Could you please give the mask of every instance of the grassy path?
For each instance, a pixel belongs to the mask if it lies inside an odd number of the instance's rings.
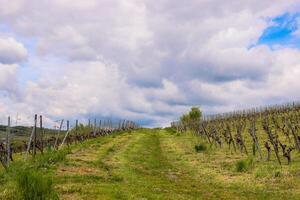
[[[55,174],[55,184],[61,199],[173,199],[283,199],[298,199],[299,191],[298,184],[284,188],[285,183],[274,183],[272,178],[270,186],[265,186],[265,179],[255,180],[252,173],[237,173],[232,170],[235,161],[241,157],[218,151],[208,151],[204,153],[196,153],[193,146],[199,142],[197,138],[190,135],[184,135],[180,136],[162,129],[143,129],[128,133],[100,138],[89,141],[79,146],[67,157],[67,161],[60,165]]]

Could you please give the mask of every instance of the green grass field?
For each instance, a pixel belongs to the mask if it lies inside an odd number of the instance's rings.
[[[257,162],[257,160],[238,153],[233,153],[225,147],[216,149],[208,146],[196,152],[195,145],[203,144],[202,139],[191,134],[179,134],[169,129],[141,129],[133,131],[89,140],[81,144],[74,144],[68,149],[63,149],[50,155],[39,156],[34,160],[28,161],[27,168],[36,170],[52,181],[52,187],[57,197],[51,196],[47,198],[74,199],[205,199],[300,199],[300,162],[294,161],[290,166],[286,165],[280,167],[276,162],[274,156],[270,162]],[[18,179],[14,178],[15,174],[11,169],[10,172],[1,172],[0,181],[1,185],[0,192],[0,199],[16,199],[14,190],[17,190]],[[14,162],[12,168],[17,168],[18,162]]]

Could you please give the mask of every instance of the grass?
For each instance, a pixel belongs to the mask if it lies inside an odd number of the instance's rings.
[[[0,195],[0,199],[27,200],[50,200],[59,199],[58,195],[54,187],[53,181],[54,177],[53,174],[56,169],[57,164],[64,162],[67,154],[71,152],[69,148],[63,148],[59,151],[49,149],[42,155],[38,155],[34,158],[29,158],[26,162],[21,155],[17,155],[18,158],[17,161],[12,162],[7,170],[2,169],[0,172],[0,180],[1,186]]]
[[[297,157],[291,165],[278,166],[274,157],[270,162],[259,162],[256,157],[248,157],[244,154],[234,153],[226,147],[218,148],[214,146],[206,146],[203,139],[190,133],[178,134],[170,129],[141,129],[129,132],[93,139],[73,145],[68,149],[62,149],[56,152],[47,152],[42,156],[29,161],[24,167],[22,162],[14,162],[12,168],[6,173],[0,172],[0,184],[5,186],[0,188],[0,199],[13,199],[15,191],[22,191],[21,185],[27,185],[24,190],[31,194],[30,199],[32,199],[41,192],[46,195],[45,189],[50,192],[45,199],[55,199],[57,194],[60,199],[300,199],[300,172],[299,174],[300,164]],[[26,174],[13,171],[18,168],[26,170]],[[36,191],[29,186],[33,184],[41,187]],[[41,181],[38,177],[43,177]]]
[[[21,161],[17,161],[11,164],[11,165],[7,171],[3,171],[1,172],[2,192],[0,189],[0,199],[14,199],[35,200],[54,199],[58,199],[58,196],[54,188],[53,182],[53,178],[51,172],[49,168],[40,168],[44,165],[37,164],[37,160],[32,160],[27,162]]]
[[[58,151],[55,151],[49,148],[48,148],[44,154],[39,156],[35,159],[33,161],[35,164],[37,168],[49,168],[57,163],[60,163],[65,161],[67,154],[71,153],[71,150],[68,148],[64,148]]]

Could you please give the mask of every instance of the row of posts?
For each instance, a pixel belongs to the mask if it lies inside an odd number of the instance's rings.
[[[97,126],[97,119],[94,119],[94,124],[92,125],[90,118],[88,121],[88,127],[93,128],[94,128],[94,129],[98,127],[98,128],[102,128],[102,125],[105,130],[106,129],[114,129],[112,120],[106,120],[108,121],[103,120],[103,124],[102,124],[102,120],[99,121],[99,126]],[[137,128],[137,126],[133,121],[123,120],[119,120],[118,127],[118,129],[125,129],[130,127],[135,128]],[[76,119],[76,127],[78,123],[78,122]]]
[[[38,116],[37,113],[34,117],[34,125],[31,132],[27,147],[25,156],[25,160],[26,160],[30,151],[31,146],[32,148],[32,152],[33,156],[35,156],[37,152],[37,140],[38,142],[37,136]],[[5,167],[8,167],[9,165],[11,153],[11,136],[10,138],[11,132],[11,119],[9,116],[8,119],[6,131],[6,158],[4,158],[5,163]],[[99,122],[99,126],[97,126],[97,121],[95,118],[94,123],[92,127],[91,121],[89,118],[88,125],[89,127],[93,129],[93,133],[95,137],[97,130],[97,128],[111,131],[114,130],[113,124],[112,120],[103,121],[103,125],[101,119]],[[132,121],[124,120],[120,120],[118,124],[118,130],[125,130],[129,128],[138,128],[138,126]],[[40,147],[41,153],[43,153],[44,141],[43,117],[41,114],[39,117],[39,121],[40,143]],[[60,123],[59,129],[58,129],[54,147],[56,147],[58,142],[59,136],[63,126],[64,120],[61,120]],[[68,135],[70,128],[70,124],[68,119],[67,121],[66,134],[63,140],[61,145],[63,145]],[[75,125],[75,134],[77,134],[78,126],[78,120],[76,120]]]

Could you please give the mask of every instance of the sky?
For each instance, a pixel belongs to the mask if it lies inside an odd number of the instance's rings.
[[[57,119],[85,120],[96,118],[130,119],[149,127],[166,126],[193,106],[199,106],[205,115],[273,104],[278,104],[300,100],[300,0],[271,1],[267,0],[228,0],[224,3],[216,0],[191,0],[187,1],[169,0],[154,1],[150,0],[30,0],[0,0],[0,123],[4,123],[8,115],[26,124],[31,124],[34,113],[43,115],[46,123],[50,124]]]

